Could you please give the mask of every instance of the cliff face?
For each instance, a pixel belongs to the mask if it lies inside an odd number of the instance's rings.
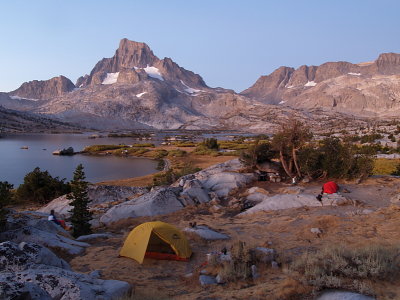
[[[254,85],[240,94],[264,103],[287,105],[296,108],[314,108],[323,107],[345,112],[360,114],[396,115],[400,110],[400,54],[390,53],[383,53],[374,62],[357,64],[353,64],[346,62],[330,62],[317,66],[302,66],[295,70],[283,66],[267,76],[261,76]],[[284,70],[289,70],[285,73]]]
[[[179,66],[169,58],[160,59],[154,55],[152,51],[147,44],[122,39],[113,57],[109,58],[104,58],[98,62],[89,74],[81,77],[77,81],[77,87],[83,87],[91,85],[96,85],[103,84],[110,76],[114,76],[114,82],[133,83],[150,78],[156,78],[168,81],[172,83],[181,84],[180,79],[187,84],[197,87],[205,87],[206,85],[200,76]]]
[[[75,86],[69,79],[63,76],[59,76],[48,80],[41,81],[35,80],[28,82],[23,83],[18,89],[13,91],[9,93],[11,96],[30,99],[41,100],[49,99],[55,97],[60,96],[73,90]]]

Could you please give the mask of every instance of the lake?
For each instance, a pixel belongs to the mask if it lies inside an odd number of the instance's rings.
[[[84,167],[84,171],[86,175],[86,180],[93,183],[103,181],[143,176],[156,172],[157,162],[153,160],[142,158],[120,157],[110,156],[102,157],[82,155],[66,156],[60,156],[52,155],[52,152],[58,149],[73,147],[75,151],[81,151],[85,146],[97,144],[129,144],[138,143],[140,142],[132,138],[105,138],[89,139],[87,134],[17,134],[13,135],[3,135],[0,139],[0,181],[7,181],[16,187],[23,182],[24,176],[38,166],[42,171],[47,170],[53,177],[66,178],[68,181],[72,179],[73,173],[77,165],[82,163]],[[29,149],[20,149],[25,146]]]

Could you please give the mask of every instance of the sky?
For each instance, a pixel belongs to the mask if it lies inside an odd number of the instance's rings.
[[[16,90],[24,81],[49,79],[55,76],[63,75],[75,82],[79,76],[89,73],[96,63],[103,57],[112,57],[122,38],[147,43],[158,58],[170,57],[182,67],[201,75],[209,86],[229,88],[239,92],[249,87],[262,75],[266,75],[283,65],[297,68],[302,65],[318,65],[328,61],[347,61],[355,63],[375,60],[383,52],[400,52],[400,1],[396,0],[270,0],[112,0],[20,0],[0,2],[0,91]]]

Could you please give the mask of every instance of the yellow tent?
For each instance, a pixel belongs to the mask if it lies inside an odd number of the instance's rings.
[[[134,228],[127,237],[120,252],[120,256],[122,256],[134,259],[140,263],[142,263],[145,257],[160,259],[179,260],[187,261],[190,257],[192,253],[191,247],[182,232],[173,226],[163,222],[156,221],[154,222],[150,222],[144,223]]]

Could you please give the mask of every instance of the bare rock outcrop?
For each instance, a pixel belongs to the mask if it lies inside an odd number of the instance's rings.
[[[106,210],[114,205],[125,201],[129,201],[130,199],[138,196],[148,192],[148,189],[143,187],[130,187],[118,186],[96,185],[89,185],[88,190],[88,195],[90,200],[89,207],[95,214],[100,213]],[[52,209],[62,218],[69,218],[71,214],[72,206],[69,205],[71,200],[67,199],[66,194],[53,200],[45,206],[39,209],[38,212],[46,213],[48,214]]]
[[[101,216],[100,221],[103,224],[109,224],[124,219],[145,216],[150,216],[166,214],[174,212],[183,208],[184,206],[179,197],[179,193],[181,192],[181,188],[164,187],[162,188],[157,188],[142,196],[115,206],[108,210],[105,214]]]
[[[59,76],[48,80],[39,81],[35,80],[28,82],[23,83],[19,88],[9,93],[11,96],[15,96],[23,98],[41,100],[45,100],[60,96],[73,90],[75,86],[69,79],[63,76]]]
[[[31,243],[21,243],[20,245],[10,242],[4,242],[0,244],[0,298],[9,300],[14,299],[28,299],[45,300],[50,299],[71,300],[96,299],[107,300],[116,299],[127,293],[131,288],[130,284],[122,281],[112,280],[102,280],[90,275],[82,274],[71,271],[69,266],[64,260],[60,259],[52,252],[43,246]]]

